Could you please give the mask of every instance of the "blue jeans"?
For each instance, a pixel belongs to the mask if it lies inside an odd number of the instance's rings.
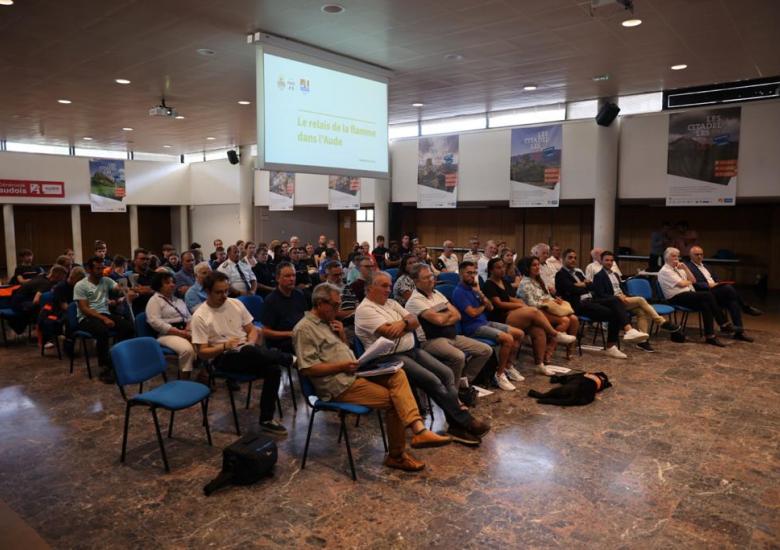
[[[403,369],[411,384],[421,389],[442,409],[449,424],[464,427],[468,426],[473,418],[468,411],[461,410],[454,378],[453,371],[424,350],[418,349],[413,349],[408,351],[395,354],[390,358],[403,362]]]

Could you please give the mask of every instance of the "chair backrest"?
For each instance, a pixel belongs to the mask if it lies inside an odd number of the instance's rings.
[[[77,311],[78,305],[76,301],[72,301],[68,306],[66,315],[66,319],[69,331],[72,332],[78,330],[78,320]]]
[[[165,372],[167,365],[160,346],[155,338],[147,337],[140,337],[122,341],[116,344],[110,350],[111,357],[116,374],[117,384],[121,386],[143,382]]]
[[[653,297],[652,287],[647,279],[641,278],[630,278],[626,283],[629,295],[638,296],[650,301]]]
[[[453,293],[456,287],[450,284],[442,284],[444,285],[439,285],[435,288],[444,295],[447,299],[450,303],[452,300]]]
[[[357,336],[355,336],[354,339],[353,344],[354,350],[356,357],[360,357],[365,351],[365,347]]]
[[[143,311],[135,316],[135,329],[137,337],[149,337],[156,338],[157,334],[151,326],[147,323],[146,319],[146,315]]]
[[[384,271],[390,275],[394,284],[399,275],[399,269],[397,268],[388,268],[384,270]]]
[[[264,301],[262,297],[255,295],[251,295],[247,296],[239,296],[238,300],[242,302],[252,316],[255,321],[260,322],[262,317],[264,305]]]
[[[665,295],[664,295],[659,282],[658,281],[657,277],[655,277],[652,282],[652,286],[655,293],[658,299],[664,302],[666,302],[667,301]]]
[[[39,302],[39,306],[42,310],[46,305],[50,305],[53,303],[54,295],[52,291],[48,291],[41,294],[41,297]]]
[[[443,272],[438,275],[437,284],[443,284],[441,285],[447,284],[455,286],[459,283],[459,274],[450,272]]]

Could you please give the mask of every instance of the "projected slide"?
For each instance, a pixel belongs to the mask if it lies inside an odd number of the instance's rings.
[[[387,132],[387,84],[380,82],[265,53],[263,59],[264,127],[263,131],[265,164],[333,168],[368,173],[386,173],[388,169]]]

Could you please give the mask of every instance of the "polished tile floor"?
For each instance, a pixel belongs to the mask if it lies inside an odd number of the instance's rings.
[[[386,469],[376,423],[372,417],[352,431],[359,481],[351,481],[344,449],[336,445],[338,425],[334,417],[319,414],[307,469],[299,469],[309,415],[303,407],[293,416],[288,387],[283,395],[284,421],[291,435],[279,440],[280,454],[274,477],[251,487],[232,488],[205,499],[201,489],[219,470],[222,448],[235,439],[226,390],[221,387],[214,396],[210,413],[215,447],[207,446],[197,411],[178,413],[175,439],[167,441],[172,473],[164,474],[150,417],[139,410],[131,423],[128,463],[118,464],[124,406],[116,387],[88,380],[82,367],[69,376],[65,361],[40,357],[34,346],[18,345],[0,350],[0,497],[54,548],[193,548],[210,547],[369,548],[476,547],[527,548],[778,548],[780,541],[780,324],[763,321],[767,330],[755,331],[756,344],[735,343],[722,350],[694,342],[676,345],[661,337],[656,355],[629,349],[630,361],[604,359],[592,351],[571,362],[573,367],[607,372],[615,385],[586,408],[560,408],[538,405],[524,392],[549,386],[546,378],[530,373],[515,393],[497,392],[480,400],[475,413],[490,419],[494,426],[478,450],[455,446],[415,452],[427,465],[426,471],[414,475]],[[243,426],[256,430],[257,390],[250,410],[240,412]]]

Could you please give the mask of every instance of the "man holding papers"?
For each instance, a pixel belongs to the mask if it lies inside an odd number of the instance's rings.
[[[420,471],[426,466],[406,450],[405,429],[409,428],[414,433],[410,444],[414,448],[436,447],[450,443],[450,438],[438,435],[425,428],[407,379],[402,369],[390,374],[367,377],[357,377],[358,362],[346,343],[343,324],[335,318],[340,307],[341,293],[339,288],[328,283],[322,283],[315,288],[312,295],[313,306],[296,325],[293,330],[294,347],[298,356],[297,367],[302,375],[309,377],[320,399],[359,404],[372,408],[385,409],[389,447],[389,455],[385,460],[386,466],[407,471]]]
[[[444,411],[449,427],[447,433],[453,440],[466,445],[476,446],[480,444],[482,436],[489,431],[490,427],[486,422],[475,419],[459,401],[453,371],[424,350],[416,348],[413,333],[420,325],[416,316],[410,313],[394,300],[389,299],[392,283],[390,276],[384,272],[374,272],[366,282],[366,297],[357,308],[355,316],[356,335],[367,348],[382,337],[394,342],[396,350],[386,356],[386,360],[395,360],[403,362],[403,369],[412,384],[426,393]]]

